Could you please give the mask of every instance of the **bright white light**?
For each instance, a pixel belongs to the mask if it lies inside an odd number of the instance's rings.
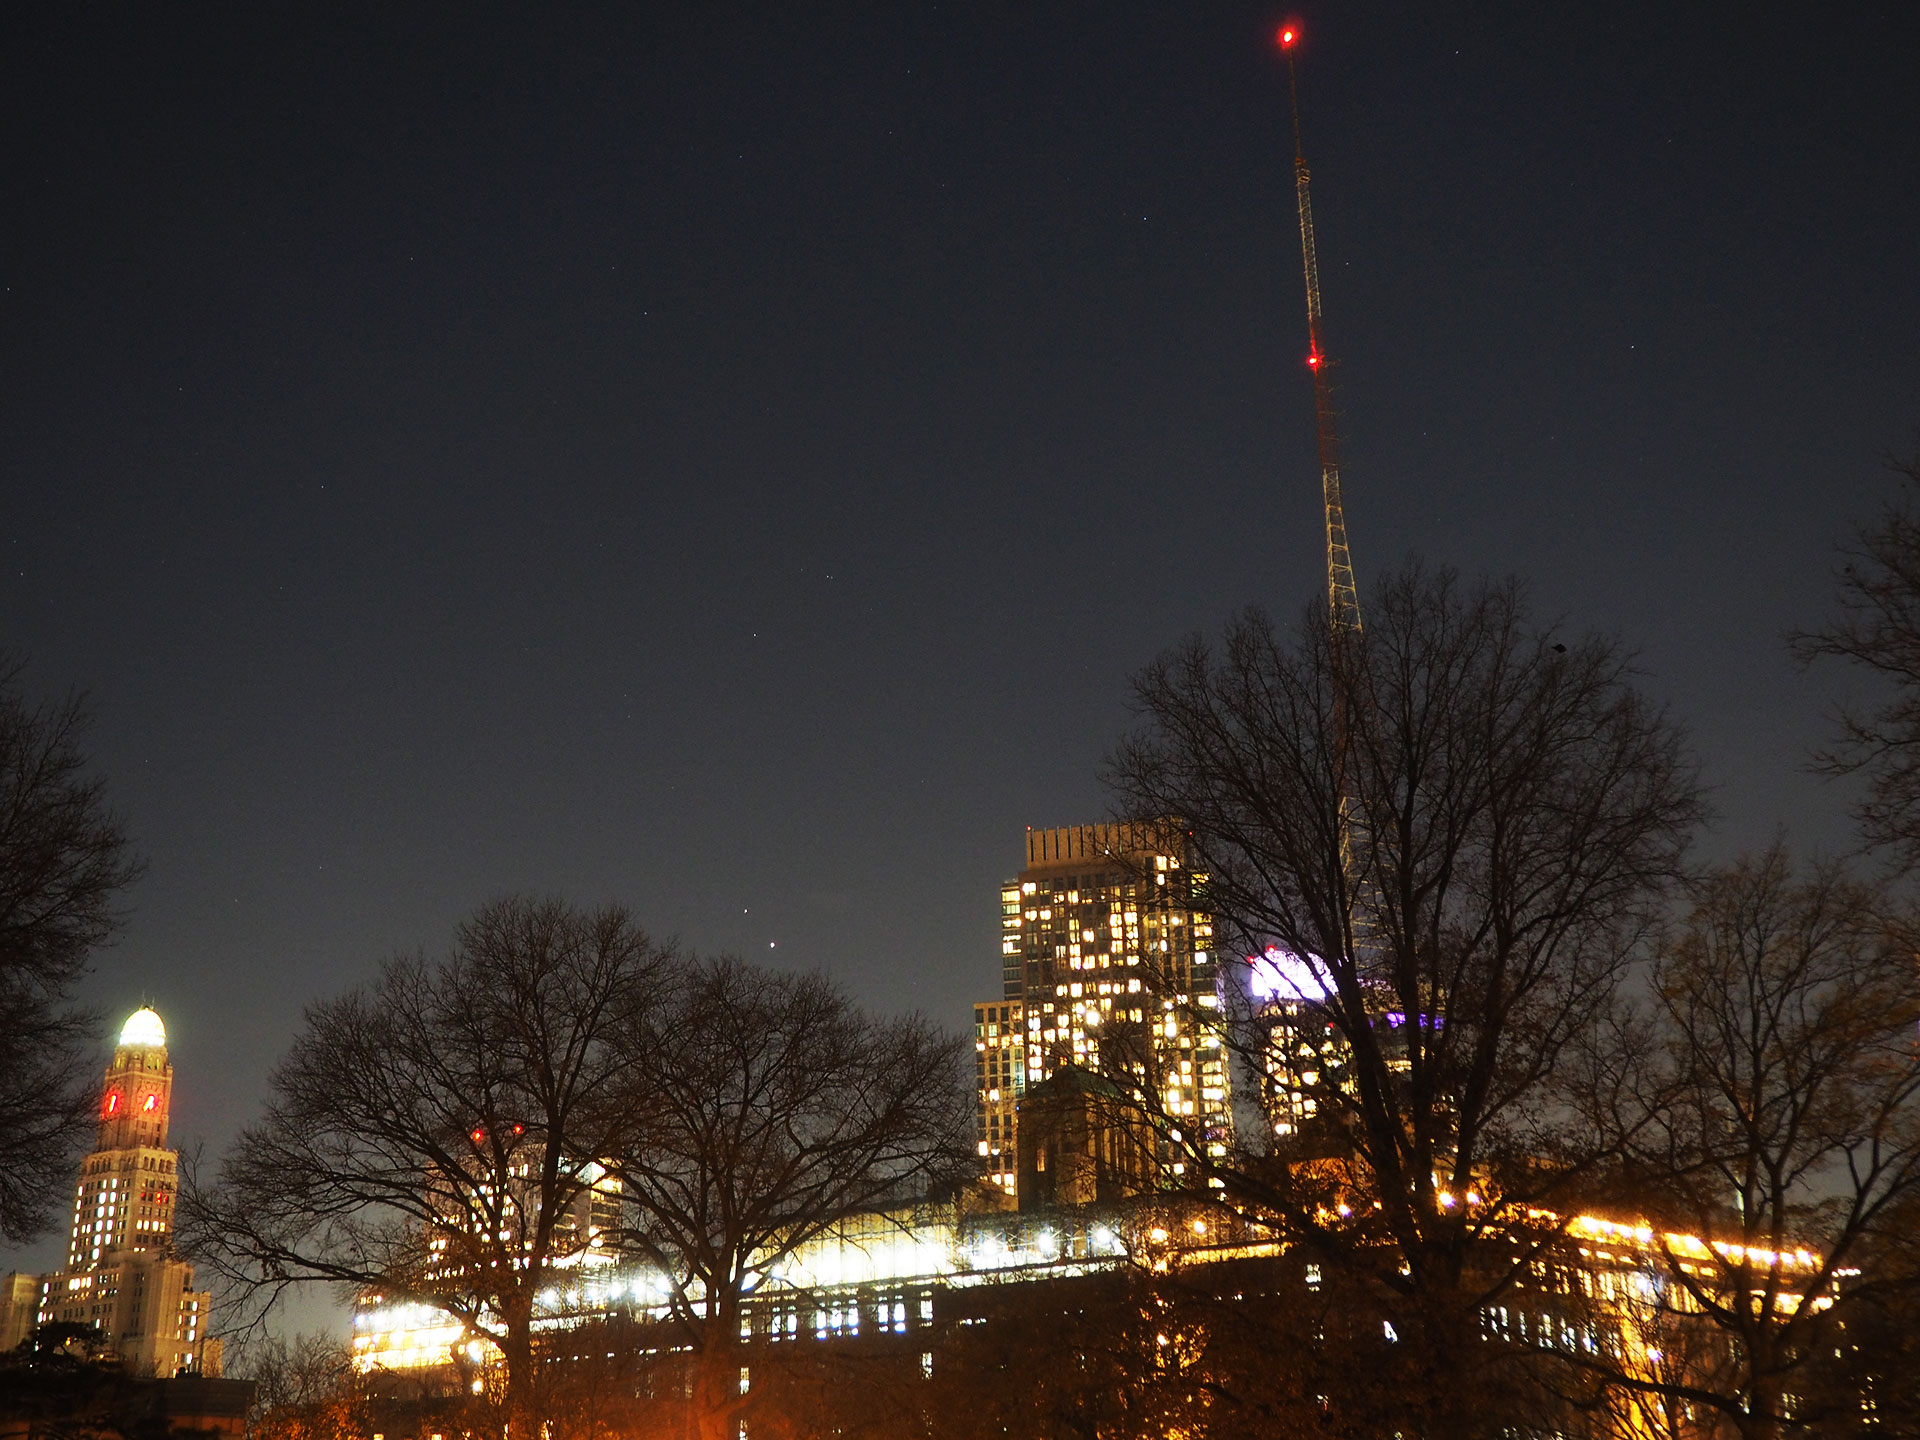
[[[1318,1002],[1327,999],[1332,994],[1323,978],[1324,963],[1275,946],[1269,946],[1261,956],[1249,957],[1249,990],[1256,1000],[1293,999]]]
[[[120,1033],[118,1045],[124,1047],[164,1048],[166,1044],[166,1032],[160,1017],[153,1009],[144,1007],[129,1016]]]

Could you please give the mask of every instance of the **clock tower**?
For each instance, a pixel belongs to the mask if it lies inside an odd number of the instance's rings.
[[[151,1008],[141,1008],[125,1021],[105,1076],[99,1103],[96,1147],[83,1164],[70,1234],[69,1269],[80,1269],[108,1261],[120,1251],[165,1251],[171,1248],[176,1183],[176,1153],[167,1147],[172,1073],[163,1021]]]
[[[164,1027],[158,1015],[148,1007],[135,1012],[123,1027],[106,1075],[101,1099],[96,1152],[166,1148],[172,1072],[166,1048]]]
[[[97,1147],[84,1159],[77,1182],[67,1262],[62,1272],[40,1278],[32,1323],[60,1322],[96,1326],[134,1375],[170,1378],[186,1374],[218,1376],[221,1343],[208,1335],[211,1295],[195,1289],[193,1267],[174,1253],[174,1213],[178,1184],[178,1153],[168,1146],[172,1072],[162,1020],[152,1008],[141,1008],[125,1020],[107,1068],[97,1107]],[[18,1312],[24,1300],[0,1296]]]

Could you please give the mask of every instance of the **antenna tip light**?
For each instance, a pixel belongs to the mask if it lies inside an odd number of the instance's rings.
[[[1283,50],[1290,50],[1296,43],[1298,36],[1298,28],[1291,24],[1285,24],[1278,30],[1276,38],[1279,46]]]

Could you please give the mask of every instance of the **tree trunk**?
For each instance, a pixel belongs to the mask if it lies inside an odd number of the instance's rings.
[[[740,1387],[740,1348],[738,1344],[740,1309],[737,1297],[724,1292],[712,1309],[695,1361],[694,1406],[701,1440],[738,1440],[740,1415],[746,1406]]]
[[[1755,1345],[1751,1357],[1753,1380],[1749,1391],[1747,1413],[1740,1425],[1742,1440],[1776,1440],[1780,1428],[1778,1423],[1783,1387],[1773,1375],[1774,1346],[1769,1336]]]
[[[517,1300],[512,1303],[506,1316],[505,1333],[500,1341],[506,1378],[504,1400],[504,1432],[508,1440],[537,1440],[539,1425],[535,1412],[533,1389],[535,1374],[531,1320],[531,1297],[523,1303]]]

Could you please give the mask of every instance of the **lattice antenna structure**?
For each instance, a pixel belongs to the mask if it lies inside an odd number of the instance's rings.
[[[1294,166],[1304,269],[1310,350],[1307,361],[1313,380],[1318,450],[1322,479],[1326,530],[1330,634],[1337,652],[1346,638],[1361,631],[1361,619],[1343,510],[1336,413],[1334,409],[1329,359],[1324,344],[1322,310],[1308,171],[1302,144],[1295,55],[1300,30],[1290,23],[1279,31],[1277,39],[1286,60],[1295,149]]]
[[[1355,676],[1353,653],[1362,625],[1343,508],[1337,426],[1330,371],[1333,365],[1326,352],[1308,169],[1302,139],[1295,54],[1299,37],[1297,25],[1283,25],[1276,38],[1286,60],[1295,154],[1294,165],[1306,293],[1309,340],[1308,364],[1313,380],[1317,438],[1325,510],[1330,657],[1337,675],[1333,698],[1336,780],[1339,797],[1339,837],[1345,885],[1346,952],[1355,958],[1375,948],[1369,905],[1357,902],[1370,887],[1364,878],[1365,830],[1347,773],[1356,696],[1349,692],[1347,682]]]

